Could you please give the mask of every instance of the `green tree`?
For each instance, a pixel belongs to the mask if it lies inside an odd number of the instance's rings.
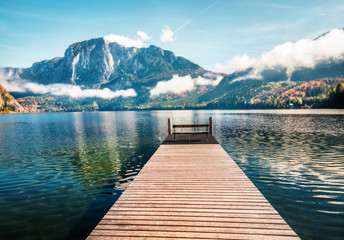
[[[336,88],[335,88],[329,93],[328,98],[328,104],[331,108],[332,107],[344,108],[344,83],[339,83]]]

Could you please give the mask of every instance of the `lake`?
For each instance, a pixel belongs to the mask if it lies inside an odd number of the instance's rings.
[[[133,111],[111,112],[66,113],[14,114],[0,115],[0,239],[83,239],[87,236],[118,198],[122,192],[153,154],[167,135],[167,118],[172,116],[174,123],[206,123],[211,115],[214,120],[214,135],[218,141],[287,222],[302,239],[344,239],[344,110],[193,110],[189,111]]]

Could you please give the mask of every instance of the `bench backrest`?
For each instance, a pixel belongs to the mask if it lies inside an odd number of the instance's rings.
[[[207,124],[177,124],[173,125],[172,122],[172,118],[168,118],[168,134],[173,134],[173,129],[178,128],[194,128],[203,127],[207,127],[208,129],[209,134],[212,135],[213,133],[213,122],[212,117],[209,117],[209,123]]]

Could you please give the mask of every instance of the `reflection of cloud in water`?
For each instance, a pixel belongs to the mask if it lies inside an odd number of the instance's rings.
[[[73,124],[76,138],[77,143],[76,146],[78,149],[79,156],[80,155],[85,155],[87,154],[85,140],[84,142],[85,136],[85,132],[84,128],[83,117],[82,113],[74,112],[76,113],[72,113],[73,120]]]
[[[136,123],[137,125],[137,112],[135,111],[126,111],[121,114],[122,119],[121,119],[123,124],[121,124],[120,128],[123,128],[124,126],[124,129],[122,129],[124,135],[129,136],[136,136],[137,134]]]
[[[73,113],[73,125],[75,133],[74,162],[82,170],[85,175],[88,175],[89,182],[89,186],[103,182],[112,181],[113,176],[119,172],[121,166],[119,162],[119,156],[117,150],[117,144],[116,137],[110,125],[107,129],[107,121],[103,122],[102,117],[94,113]],[[108,171],[109,173],[108,178],[97,176],[104,171]],[[99,178],[103,179],[101,182]]]
[[[106,148],[105,150],[108,156],[108,161],[114,171],[113,175],[114,174],[118,174],[119,170],[120,172],[121,166],[120,159],[118,151],[118,144],[117,140],[116,128],[114,128],[114,124],[116,123],[116,115],[105,112],[105,113],[96,114],[99,116],[99,121],[97,124],[101,126],[99,129],[99,135],[102,139],[99,139]]]

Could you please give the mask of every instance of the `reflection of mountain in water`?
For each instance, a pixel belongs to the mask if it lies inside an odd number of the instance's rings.
[[[161,141],[152,135],[153,127],[150,121],[144,122],[137,121],[136,116],[137,112],[125,112],[124,114],[102,113],[88,116],[87,122],[82,118],[86,115],[76,113],[73,114],[74,120],[74,130],[77,143],[74,147],[73,164],[80,168],[89,181],[88,186],[96,186],[102,182],[112,184],[117,189],[124,189],[125,187],[141,169],[145,163],[154,152]],[[104,175],[112,176],[108,179],[104,179]]]
[[[73,113],[73,127],[76,143],[73,147],[72,162],[80,171],[83,176],[80,180],[88,194],[95,194],[95,199],[93,203],[79,220],[79,224],[73,229],[69,237],[71,239],[79,239],[81,231],[83,239],[93,227],[89,225],[83,226],[82,222],[88,222],[94,225],[98,222],[118,198],[122,192],[138,173],[157,148],[161,141],[158,137],[159,133],[154,135],[151,133],[162,130],[158,129],[153,130],[154,126],[149,114],[146,121],[142,121],[136,116],[140,113],[134,112],[105,112],[103,113],[91,114]]]

